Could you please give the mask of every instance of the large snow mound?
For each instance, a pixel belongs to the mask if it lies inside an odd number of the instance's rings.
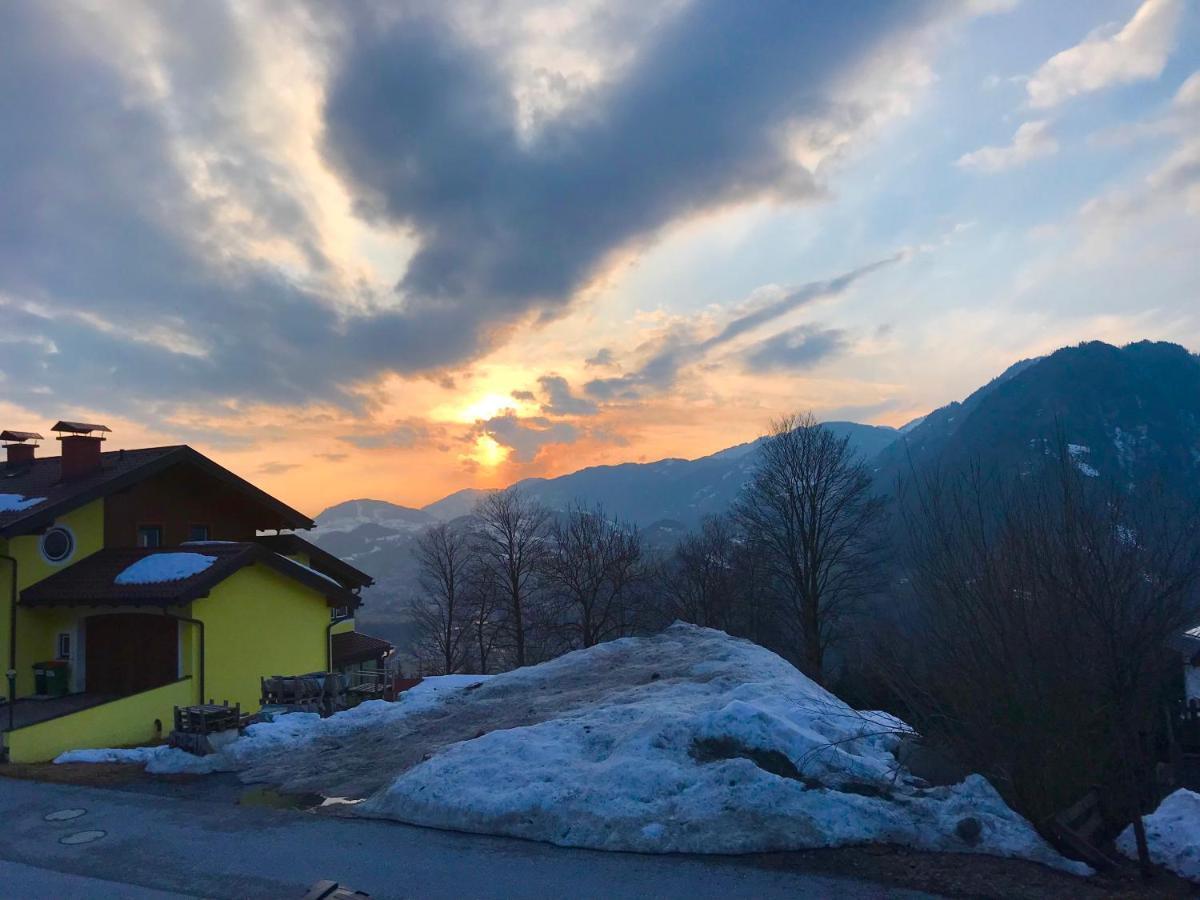
[[[858,713],[764,648],[713,630],[678,623],[655,637],[616,640],[535,666],[492,677],[460,676],[427,679],[395,703],[371,702],[327,719],[297,713],[255,726],[205,765],[236,770],[244,781],[269,782],[286,791],[357,800],[353,814],[457,830],[515,836],[571,846],[646,852],[735,853],[887,842],[925,850],[971,852],[1026,858],[1080,874],[1090,870],[1061,857],[977,775],[947,787],[929,787],[901,768],[894,754],[908,726],[886,713]]]
[[[1061,858],[977,775],[955,786],[928,788],[901,769],[894,754],[905,726],[890,716],[857,713],[772,652],[720,632],[678,623],[657,636],[614,641],[456,689],[436,705],[414,704],[352,711],[360,720],[351,728],[332,717],[319,724],[327,734],[305,734],[283,753],[239,752],[238,767],[246,780],[265,780],[292,790],[359,799],[355,814],[459,830],[516,836],[572,846],[629,851],[731,853],[888,842],[929,850],[968,851],[1028,858],[1079,873],[1087,868]]]
[[[142,558],[124,569],[115,577],[114,583],[120,585],[137,585],[169,582],[189,578],[206,570],[216,561],[218,557],[192,552],[169,552],[155,554]]]
[[[1181,788],[1165,798],[1155,812],[1144,818],[1150,855],[1153,861],[1190,880],[1200,882],[1200,794]],[[1137,858],[1136,842],[1131,824],[1119,836],[1116,842],[1117,849],[1132,860]]]

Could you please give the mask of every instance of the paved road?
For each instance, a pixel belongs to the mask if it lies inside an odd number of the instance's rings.
[[[764,869],[732,859],[602,853],[561,848],[510,839],[483,837],[296,811],[248,807],[213,801],[0,778],[0,896],[30,898],[199,896],[221,898],[299,898],[310,884],[326,877],[380,898],[588,898],[592,897],[717,898],[914,898],[922,895],[846,879]],[[105,835],[84,843],[63,843],[63,838],[99,831]],[[74,818],[45,819],[54,813]]]

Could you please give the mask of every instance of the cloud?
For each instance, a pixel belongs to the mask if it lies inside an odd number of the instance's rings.
[[[382,431],[366,431],[362,433],[343,436],[339,439],[361,449],[401,448],[405,449],[427,444],[444,435],[444,429],[417,418],[396,421],[392,426]]]
[[[513,399],[522,402],[532,403],[536,402],[536,396],[532,391],[526,390],[513,390],[510,395]]]
[[[1184,0],[1145,0],[1130,20],[1116,32],[1111,27],[1088,36],[1084,41],[1055,55],[1038,69],[1027,83],[1029,101],[1032,108],[1050,108],[1076,96],[1110,87],[1159,77],[1173,48],[1184,8]]]
[[[1059,144],[1049,130],[1049,123],[1043,119],[1024,123],[1017,129],[1010,144],[1006,146],[987,146],[961,156],[955,164],[960,167],[987,173],[994,173],[1022,165],[1036,158],[1052,155],[1058,151]]]
[[[1134,217],[1180,210],[1193,215],[1200,215],[1200,138],[1192,138],[1181,143],[1156,167],[1135,185],[1117,189],[1091,200],[1082,207],[1080,214],[1084,220],[1094,225],[1108,225],[1127,226]]]
[[[521,463],[532,462],[544,446],[552,444],[567,444],[575,442],[580,436],[580,429],[569,423],[552,421],[544,417],[519,417],[514,411],[507,411],[480,424],[480,432],[489,436],[499,444],[512,450],[510,460]]]
[[[541,408],[545,414],[559,416],[586,416],[595,414],[598,408],[596,403],[586,398],[574,395],[566,379],[557,375],[546,375],[537,379],[546,397],[546,401]]]
[[[713,336],[701,340],[687,331],[677,331],[667,335],[654,349],[647,360],[635,370],[617,377],[593,379],[584,386],[588,394],[601,400],[632,399],[648,391],[667,389],[673,385],[681,368],[701,361],[713,351],[743,335],[817,300],[841,295],[859,280],[884,267],[899,262],[903,257],[897,255],[876,261],[832,279],[812,282],[785,290],[778,298],[753,304],[736,315]]]
[[[859,137],[873,113],[870,91],[848,91],[879,49],[915,45],[938,5],[876,0],[867,11],[834,3],[697,1],[655,16],[600,78],[541,111],[530,129],[510,79],[510,46],[464,27],[458,6],[297,6],[285,12],[249,4],[137,5],[95,12],[32,3],[0,4],[0,83],[16,88],[0,95],[0,195],[13,214],[0,221],[0,292],[15,353],[3,364],[9,398],[39,411],[71,404],[147,418],[154,404],[333,404],[358,411],[366,402],[361,385],[388,373],[436,375],[493,349],[520,322],[556,316],[617,252],[652,238],[675,222],[755,198],[802,203],[820,190],[784,138],[793,122]],[[374,275],[376,259],[390,257],[398,278],[394,291]],[[358,218],[329,219],[347,191]],[[347,249],[370,243],[371,266]]]
[[[814,325],[804,325],[782,332],[753,345],[739,355],[748,372],[763,373],[800,370],[810,368],[823,361],[844,351],[848,345],[845,333],[842,329],[824,329]]]
[[[296,463],[277,462],[265,463],[256,469],[256,473],[269,476],[282,474],[300,467],[300,464]]]
[[[613,365],[614,361],[614,355],[610,348],[605,347],[599,349],[593,356],[585,359],[585,366],[590,367],[607,367]]]

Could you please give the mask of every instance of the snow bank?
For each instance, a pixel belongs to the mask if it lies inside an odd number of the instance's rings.
[[[176,748],[160,746],[120,749],[86,749],[67,751],[54,759],[54,764],[81,763],[118,763],[143,765],[148,772],[155,774],[208,774],[225,769],[224,760],[214,756],[200,757]]]
[[[153,584],[185,579],[205,571],[216,561],[218,557],[192,552],[170,552],[151,555],[141,559],[122,570],[114,579],[114,584],[123,585]]]
[[[614,641],[492,678],[457,676],[426,679],[395,703],[373,701],[327,719],[297,713],[252,727],[208,765],[235,769],[245,781],[268,782],[286,790],[356,800],[352,814],[473,832],[508,835],[572,846],[644,852],[736,853],[888,842],[924,850],[970,852],[1026,858],[1083,875],[1089,869],[1061,857],[977,775],[948,787],[929,787],[900,767],[894,754],[908,727],[887,713],[858,713],[768,650],[713,630],[678,623],[657,636]]]
[[[1144,819],[1150,853],[1153,861],[1190,880],[1200,882],[1200,794],[1181,788],[1165,798],[1156,811]],[[1136,842],[1131,824],[1117,838],[1116,845],[1119,852],[1132,859],[1137,859]]]
[[[41,497],[27,498],[20,494],[4,493],[0,493],[0,512],[9,512],[22,511],[43,502],[47,498]]]
[[[392,784],[356,807],[355,813],[425,825],[530,838],[564,845],[628,851],[734,853],[889,841],[927,850],[972,851],[1027,858],[1082,874],[1087,868],[1059,857],[978,775],[952,787],[926,788],[900,770],[893,753],[906,726],[889,716],[860,715],[774,654],[719,632],[678,624],[654,638],[617,640],[534,667],[495,677],[470,694],[454,698],[461,707],[492,703],[521,707],[534,697],[594,681],[600,689],[544,720],[520,727],[498,729],[451,745],[398,775]]]

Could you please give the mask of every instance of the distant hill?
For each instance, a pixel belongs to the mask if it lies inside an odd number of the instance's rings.
[[[1175,344],[1144,342],[1118,347],[1096,341],[1059,350],[1047,357],[1022,361],[965,399],[932,412],[873,460],[880,482],[886,486],[914,466],[918,468],[934,463],[951,470],[972,461],[1013,470],[1046,451],[1060,429],[1081,471],[1090,476],[1113,478],[1134,487],[1154,476],[1187,489],[1196,485],[1200,469],[1200,358]]]
[[[397,530],[419,529],[435,521],[435,517],[426,511],[406,507],[379,500],[360,499],[343,502],[328,508],[318,515],[315,521],[319,532],[324,535],[333,532],[347,532],[369,523]]]
[[[1017,363],[960,402],[952,402],[899,429],[845,422],[825,423],[838,434],[846,436],[875,472],[880,489],[889,490],[910,467],[939,464],[949,469],[975,461],[1013,469],[1042,454],[1060,427],[1082,472],[1135,485],[1152,476],[1164,477],[1184,491],[1200,485],[1200,359],[1176,344],[1143,342],[1120,348],[1094,341]],[[725,512],[753,470],[759,441],[737,445],[695,460],[676,459],[593,467],[555,478],[525,479],[518,486],[551,508],[562,512],[573,502],[602,503],[611,515],[639,525],[650,548],[668,550],[706,515]],[[418,510],[374,500],[348,501],[318,515],[315,541],[375,577],[378,585],[367,593],[363,621],[397,628],[406,618],[409,599],[417,588],[414,546],[419,529],[430,522],[467,516],[486,491],[467,488]]]

